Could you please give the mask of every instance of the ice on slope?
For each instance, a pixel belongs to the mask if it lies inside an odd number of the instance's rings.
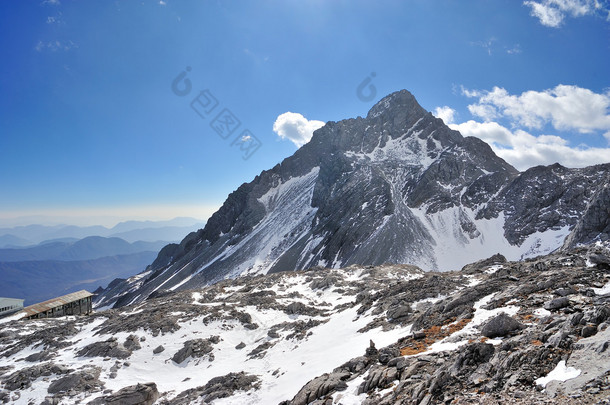
[[[201,272],[217,260],[226,259],[236,254],[242,259],[227,277],[233,277],[243,274],[266,274],[280,256],[309,231],[309,227],[318,209],[311,207],[311,201],[315,184],[319,171],[319,167],[314,167],[310,172],[302,176],[291,178],[270,189],[267,193],[260,197],[259,201],[264,205],[266,212],[265,216],[245,238],[235,245],[228,247],[220,255],[215,257],[199,269],[197,273]]]
[[[555,230],[551,229],[544,232],[537,232],[528,236],[520,246],[512,245],[504,236],[505,217],[502,212],[498,217],[490,219],[475,219],[475,211],[464,207],[454,207],[431,214],[426,214],[426,206],[411,210],[432,236],[435,242],[434,249],[434,254],[437,259],[435,270],[454,270],[459,269],[465,265],[488,257],[495,253],[500,253],[509,260],[520,260],[549,253],[561,247],[570,230],[568,226]],[[477,237],[469,238],[462,229],[462,223],[465,219],[474,224],[479,233]],[[433,270],[426,266],[426,262],[416,264],[427,270]]]

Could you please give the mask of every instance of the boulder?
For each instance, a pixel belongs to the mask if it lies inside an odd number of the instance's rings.
[[[77,352],[77,356],[82,357],[110,357],[114,358],[123,359],[127,358],[131,355],[131,351],[127,349],[122,345],[119,344],[113,337],[107,340],[102,342],[97,342],[87,345]]]
[[[501,314],[495,317],[485,324],[482,329],[481,334],[486,337],[490,338],[503,337],[514,331],[524,328],[522,324],[505,313],[501,313]]]
[[[139,384],[122,388],[122,389],[117,392],[89,402],[89,405],[151,405],[160,397],[155,383],[146,383],[144,384]]]
[[[74,374],[70,374],[59,379],[50,384],[47,390],[48,394],[53,394],[61,392],[65,392],[76,387],[80,383],[81,379],[80,374],[76,373]]]
[[[306,384],[289,403],[291,405],[306,405],[317,399],[322,397],[334,390],[344,390],[347,386],[346,380],[350,377],[351,373],[347,372],[335,372],[323,375],[315,378]]]
[[[307,313],[307,306],[301,302],[295,301],[290,304],[285,308],[285,312],[290,315],[291,314],[303,314]]]
[[[260,387],[260,381],[257,376],[241,372],[238,373],[231,373],[221,376],[215,377],[210,380],[203,386],[190,389],[182,392],[173,399],[169,401],[163,402],[163,404],[170,405],[199,404],[207,404],[219,398],[226,398],[232,396],[235,391],[248,391],[252,389],[256,389]]]
[[[563,308],[569,306],[569,299],[566,297],[560,297],[552,300],[546,303],[545,302],[544,308],[550,311],[562,309]]]
[[[127,337],[123,345],[127,350],[132,351],[138,350],[141,349],[140,340],[137,336],[132,334]]]
[[[207,339],[198,339],[190,340],[185,342],[183,348],[178,351],[172,358],[173,361],[179,364],[181,363],[189,357],[201,357],[213,351],[212,343],[218,343],[219,339],[217,336],[213,336]]]

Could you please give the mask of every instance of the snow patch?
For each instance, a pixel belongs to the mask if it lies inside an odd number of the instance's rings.
[[[416,209],[410,209],[426,228],[436,243],[434,247],[434,255],[437,259],[437,267],[432,269],[426,267],[424,263],[416,263],[426,270],[439,270],[443,271],[459,269],[465,265],[489,257],[490,252],[498,252],[505,256],[510,262],[547,254],[561,247],[570,230],[569,225],[558,229],[549,229],[543,232],[536,232],[528,236],[520,246],[512,245],[504,236],[505,217],[503,213],[493,219],[476,219],[476,212],[466,207],[453,207],[431,214],[426,213],[427,207],[423,206]],[[464,231],[462,227],[464,221],[474,224],[479,234],[471,238]],[[488,270],[496,271],[500,268],[492,266]]]
[[[592,288],[596,295],[603,295],[610,294],[610,282],[600,288]]]
[[[571,367],[566,367],[566,362],[562,359],[557,365],[550,373],[543,377],[541,377],[535,380],[536,384],[544,387],[551,381],[555,380],[560,381],[566,381],[570,379],[578,377],[581,373],[581,370]]]

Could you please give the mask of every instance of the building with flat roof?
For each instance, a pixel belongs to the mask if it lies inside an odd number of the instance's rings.
[[[93,294],[85,290],[76,292],[59,297],[26,307],[23,310],[25,314],[24,318],[29,319],[34,319],[65,316],[70,315],[84,315],[92,313],[92,298]]]
[[[23,305],[24,301],[23,299],[10,298],[0,297],[0,317],[6,316],[19,311],[23,309]]]

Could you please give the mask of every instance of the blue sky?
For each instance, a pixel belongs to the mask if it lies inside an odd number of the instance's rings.
[[[610,161],[610,28],[608,3],[590,0],[542,0],[521,2],[516,0],[300,1],[32,1],[0,1],[0,220],[29,215],[61,216],[74,223],[101,222],[104,215],[108,224],[127,218],[154,219],[190,216],[206,219],[236,187],[291,155],[322,122],[365,115],[374,102],[394,91],[408,88],[423,106],[466,135],[476,135],[491,143],[497,153],[522,170],[537,164],[561,163],[573,167]],[[190,83],[190,93],[182,79],[172,91],[172,82],[184,71]],[[214,129],[212,124],[226,122],[227,114],[240,124]],[[357,87],[368,77],[365,97],[358,98]]]

